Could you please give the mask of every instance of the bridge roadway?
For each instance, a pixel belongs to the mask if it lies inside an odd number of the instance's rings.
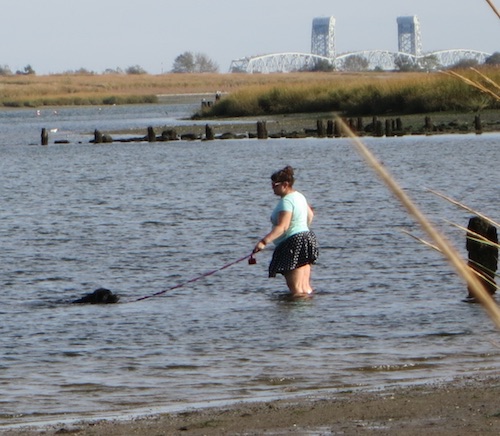
[[[452,49],[432,52],[427,53],[421,56],[417,56],[406,53],[381,50],[371,50],[354,52],[342,54],[334,58],[330,58],[312,54],[295,52],[270,54],[233,60],[230,66],[230,72],[262,73],[285,72],[291,72],[311,69],[319,62],[326,62],[333,65],[336,70],[343,71],[353,58],[361,58],[367,61],[367,70],[375,69],[390,70],[398,69],[397,64],[398,60],[411,65],[419,64],[431,66],[435,69],[449,67],[463,60],[474,60],[481,64],[492,54],[475,50],[461,49]]]

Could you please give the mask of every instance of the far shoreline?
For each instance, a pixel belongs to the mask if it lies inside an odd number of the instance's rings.
[[[121,135],[142,135],[134,139],[138,141],[147,141],[147,128],[152,127],[156,135],[156,141],[162,141],[163,132],[168,131],[177,135],[177,139],[190,140],[206,140],[207,128],[211,130],[215,139],[231,139],[258,138],[258,123],[265,123],[267,131],[266,139],[286,138],[291,139],[320,138],[338,138],[343,136],[336,134],[332,131],[328,132],[328,122],[332,123],[337,114],[332,113],[303,113],[262,116],[223,118],[193,118],[180,120],[160,126],[146,126],[142,129],[109,132],[112,136],[117,138]],[[361,137],[379,137],[394,138],[408,136],[425,136],[451,134],[472,134],[495,133],[500,132],[500,110],[490,110],[481,114],[481,128],[477,131],[475,123],[475,115],[471,113],[441,113],[394,116],[361,117],[344,119],[346,122],[350,122],[354,132]],[[386,132],[386,126],[390,123],[392,127],[399,117],[403,129],[399,131],[393,130]],[[377,133],[372,127],[376,119],[383,129]],[[362,130],[356,129],[360,119],[362,124]],[[324,130],[320,133],[321,124]]]

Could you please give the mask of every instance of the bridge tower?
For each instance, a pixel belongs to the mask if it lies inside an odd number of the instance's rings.
[[[419,19],[415,16],[403,16],[397,18],[398,30],[398,48],[399,52],[410,54],[416,56],[420,56],[422,53],[422,48]]]
[[[335,17],[318,17],[313,19],[311,45],[311,54],[318,55],[334,59],[336,54],[335,45]]]

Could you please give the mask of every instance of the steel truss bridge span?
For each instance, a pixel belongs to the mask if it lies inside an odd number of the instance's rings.
[[[423,65],[427,59],[434,59],[436,68],[446,68],[465,60],[473,60],[481,64],[492,54],[475,50],[461,49],[452,49],[426,53],[420,56],[413,55],[401,52],[393,52],[382,50],[370,50],[347,53],[338,56],[334,59],[314,54],[293,52],[263,55],[254,57],[248,57],[231,61],[230,72],[263,73],[304,71],[311,70],[320,62],[330,64],[337,70],[342,71],[347,69],[351,59],[360,58],[367,62],[366,69],[371,70],[375,69],[390,70],[397,69],[396,61],[401,60],[410,65]]]
[[[313,69],[318,62],[326,62],[332,65],[332,59],[324,56],[304,53],[291,52],[285,53],[271,54],[253,57],[247,57],[231,61],[230,72],[263,73],[284,72],[293,72]]]

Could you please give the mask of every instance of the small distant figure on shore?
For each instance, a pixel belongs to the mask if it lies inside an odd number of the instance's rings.
[[[468,266],[479,273],[478,278],[488,293],[492,295],[496,292],[497,286],[495,280],[495,275],[498,265],[498,247],[491,244],[498,244],[498,237],[496,228],[485,220],[479,217],[473,217],[469,220],[466,244],[466,248],[468,252]],[[469,287],[467,300],[474,303],[475,299]],[[485,239],[481,241],[481,236]]]

